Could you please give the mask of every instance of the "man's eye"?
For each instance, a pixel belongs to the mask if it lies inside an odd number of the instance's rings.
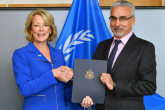
[[[121,20],[127,20],[127,17],[123,16],[123,17],[118,18]]]
[[[114,17],[111,17],[112,20],[116,20],[118,18]]]

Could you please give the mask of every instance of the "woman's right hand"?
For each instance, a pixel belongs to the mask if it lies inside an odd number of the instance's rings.
[[[73,69],[70,68],[66,66],[62,66],[56,69],[54,69],[52,70],[54,77],[61,81],[65,82],[65,83],[72,79],[73,77]]]
[[[60,71],[62,66],[56,69],[52,69],[52,70],[54,77],[58,79],[60,77],[61,71]]]

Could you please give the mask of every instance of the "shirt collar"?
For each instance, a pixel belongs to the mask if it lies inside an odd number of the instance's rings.
[[[133,32],[131,31],[130,33],[120,39],[124,45],[125,45],[131,36],[132,36]],[[116,37],[114,37],[113,42],[113,44],[116,39],[117,41]]]

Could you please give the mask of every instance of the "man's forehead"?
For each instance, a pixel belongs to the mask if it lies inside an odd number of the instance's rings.
[[[112,8],[110,13],[111,15],[122,16],[130,15],[131,13],[131,8],[128,6],[116,6]]]

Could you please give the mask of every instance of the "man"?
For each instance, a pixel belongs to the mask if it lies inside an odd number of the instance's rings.
[[[143,95],[151,95],[155,93],[156,89],[156,68],[155,53],[155,49],[153,44],[149,42],[139,38],[132,32],[132,28],[135,23],[135,6],[130,3],[131,2],[125,1],[118,1],[113,4],[111,10],[110,22],[110,26],[113,33],[114,33],[114,37],[110,39],[104,41],[99,44],[94,55],[93,54],[93,59],[102,60],[107,60],[108,62],[107,73],[102,73],[100,79],[102,83],[106,85],[105,101],[104,104],[96,104],[95,109],[98,110],[145,110],[143,99]],[[88,107],[92,105],[92,100],[89,96],[84,98],[81,105],[85,107]],[[117,51],[115,54],[113,51],[114,47]],[[111,57],[112,52],[114,55],[114,58]],[[120,41],[117,46],[117,42]]]

